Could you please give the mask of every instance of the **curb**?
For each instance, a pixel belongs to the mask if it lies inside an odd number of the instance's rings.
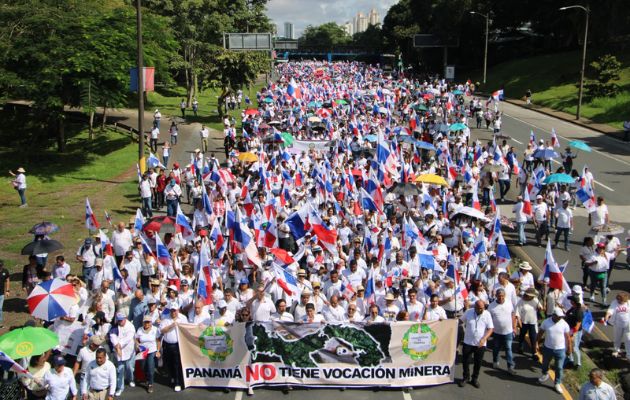
[[[627,142],[629,141],[624,139],[624,130],[615,130],[615,128],[609,128],[612,130],[605,130],[597,127],[596,125],[600,125],[601,124],[590,125],[576,120],[572,118],[567,118],[561,115],[556,114],[563,111],[550,112],[545,110],[545,107],[535,108],[537,107],[529,107],[523,104],[516,100],[507,98],[502,101],[507,103],[545,115],[546,115],[583,128],[592,130],[606,135],[616,139],[623,142]]]

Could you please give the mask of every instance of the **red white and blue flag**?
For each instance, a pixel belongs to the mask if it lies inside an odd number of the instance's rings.
[[[555,260],[552,252],[551,241],[548,241],[545,254],[545,258],[543,264],[544,274],[544,278],[549,280],[549,287],[555,289],[563,289],[563,274]]]
[[[94,231],[98,230],[100,226],[96,219],[94,212],[93,212],[88,198],[86,198],[86,209],[85,220],[86,228],[89,230]]]

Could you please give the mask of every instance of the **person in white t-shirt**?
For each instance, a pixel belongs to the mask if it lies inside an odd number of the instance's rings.
[[[600,226],[609,223],[609,212],[606,204],[603,197],[599,196],[597,199],[597,206],[595,210],[589,214],[588,221],[588,225],[592,227]]]
[[[628,299],[628,294],[624,292],[620,292],[612,302],[609,308],[607,309],[604,321],[614,326],[614,335],[613,342],[614,344],[613,357],[617,357],[621,350],[622,339],[625,343],[626,353],[626,357],[630,360],[630,302]]]
[[[488,311],[491,315],[494,327],[493,336],[493,368],[499,369],[499,355],[501,347],[505,347],[506,357],[508,368],[508,373],[513,375],[515,366],[512,353],[512,346],[513,336],[515,329],[516,321],[514,308],[511,302],[506,300],[505,289],[498,289],[496,292],[496,298],[494,302],[490,304]]]
[[[439,304],[439,297],[436,293],[430,296],[429,306],[425,310],[422,319],[424,321],[431,321],[446,320],[447,318],[446,312]]]
[[[538,359],[536,354],[538,350],[537,344],[538,320],[537,315],[543,308],[538,298],[538,293],[534,287],[529,287],[525,292],[517,304],[516,309],[516,313],[517,323],[520,329],[519,338],[519,343],[520,351],[524,352],[525,335],[529,335],[529,340],[531,344],[532,355],[532,359],[537,361]]]
[[[561,384],[563,376],[563,370],[565,358],[572,353],[572,341],[570,335],[570,328],[567,322],[562,318],[566,315],[560,307],[554,309],[552,316],[544,320],[540,327],[541,333],[538,339],[539,345],[543,343],[542,350],[543,357],[542,370],[542,375],[538,380],[541,384],[549,379],[548,371],[550,363],[553,357],[555,364],[555,390],[562,395],[563,391]]]
[[[557,247],[560,236],[562,233],[564,236],[564,250],[567,251],[568,249],[568,239],[570,231],[574,228],[573,221],[573,214],[569,207],[569,201],[563,201],[561,208],[555,211],[556,223],[557,223],[555,236],[554,241],[554,247]]]
[[[542,236],[545,236],[545,240],[549,239],[548,238],[549,226],[550,212],[547,203],[543,201],[542,195],[536,195],[536,203],[533,207],[534,221],[534,225],[536,229],[536,241],[538,246],[542,246],[541,245]]]
[[[485,310],[485,304],[481,301],[477,301],[473,308],[467,310],[460,318],[464,325],[464,336],[462,352],[463,378],[458,384],[460,387],[464,387],[469,379],[469,383],[478,389],[480,386],[478,380],[481,364],[487,341],[494,331],[494,325],[491,314]],[[474,363],[472,376],[470,375],[469,366],[471,357],[474,357]]]

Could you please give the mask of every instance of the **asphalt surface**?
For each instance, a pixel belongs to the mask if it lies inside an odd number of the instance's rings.
[[[561,144],[557,151],[563,152],[569,141],[578,139],[584,141],[594,150],[590,153],[579,151],[577,157],[574,161],[573,168],[580,172],[585,164],[592,172],[595,179],[595,195],[604,197],[609,210],[610,221],[624,226],[627,230],[630,226],[630,151],[629,144],[595,131],[530,110],[507,103],[501,103],[501,108],[504,113],[502,132],[513,137],[508,142],[517,149],[520,161],[529,140],[530,130],[534,131],[537,139],[551,140],[550,131],[554,128]],[[583,239],[591,229],[587,226],[588,212],[580,206],[573,211],[575,228],[570,238],[569,251],[563,251],[561,241],[559,248],[553,250],[555,261],[561,264],[568,260],[570,264],[565,271],[565,277],[571,286],[575,284],[582,284],[582,271],[580,266],[579,253]],[[530,222],[526,228],[528,245],[523,247],[510,246],[512,253],[520,258],[523,252],[530,263],[534,265],[535,275],[539,273],[544,259],[545,247],[535,247],[533,226]],[[607,299],[610,304],[618,291],[630,292],[630,274],[624,251],[617,259],[617,265],[611,276],[610,292]],[[591,339],[596,340],[598,346],[609,347],[606,342],[612,342],[613,328],[597,323]],[[606,309],[600,303],[600,295],[596,295],[596,302],[589,302],[590,292],[584,292],[585,304],[590,308],[596,321],[603,317]],[[500,205],[502,214],[513,219],[512,208],[516,193],[514,181],[506,200],[506,204]],[[473,129],[473,136],[491,140],[492,133],[484,129]],[[515,245],[514,236],[507,229],[508,245]],[[627,233],[617,236],[625,249]],[[557,163],[552,164],[554,169],[561,165]],[[554,233],[551,233],[552,245]]]
[[[418,388],[407,391],[399,389],[355,389],[342,391],[338,389],[310,389],[296,388],[287,392],[274,388],[260,388],[254,390],[254,397],[261,399],[275,399],[280,398],[306,400],[328,398],[355,400],[411,400],[438,397],[444,399],[459,399],[463,396],[468,399],[501,399],[508,393],[512,400],[559,398],[564,397],[554,392],[551,380],[542,385],[537,382],[540,372],[540,364],[532,362],[529,358],[515,353],[517,376],[510,376],[505,372],[506,363],[502,352],[500,370],[492,369],[491,350],[486,350],[479,380],[481,388],[477,389],[469,385],[461,389],[455,384]],[[581,153],[574,164],[580,171],[584,162],[592,169],[597,181],[609,187],[611,191],[595,186],[596,194],[602,194],[606,197],[613,221],[630,225],[630,215],[622,216],[627,205],[622,187],[630,187],[630,155],[622,150],[623,143],[594,132],[527,110],[502,102],[502,108],[504,112],[503,131],[513,137],[511,143],[522,153],[529,138],[530,129],[534,129],[537,138],[548,139],[551,128],[555,127],[563,147],[567,142],[562,136],[569,139],[580,138],[599,151],[588,154]],[[177,160],[182,167],[188,164],[191,151],[200,146],[199,135],[200,124],[180,124],[179,142],[172,152],[170,163]],[[582,237],[587,232],[584,208],[576,210],[576,229],[572,241],[570,252],[556,251],[556,261],[563,262],[568,256],[573,268],[565,274],[571,282],[581,279],[581,270],[575,266]],[[202,396],[211,398],[240,400],[248,396],[246,392],[233,390],[226,393],[219,389],[188,388],[175,395],[183,399],[192,399]],[[150,396],[155,399],[170,399],[175,393],[167,384],[167,377],[157,374],[153,392]],[[222,132],[212,131],[209,146],[209,151],[215,151],[218,159],[224,160]],[[121,397],[131,399],[143,398],[148,395],[140,383],[136,388],[126,388]],[[544,256],[544,248],[528,246],[523,248],[535,263],[541,264]],[[517,193],[513,184],[506,203],[502,206],[504,215],[511,216],[511,204]],[[488,141],[492,136],[491,131],[473,129],[473,137]],[[628,271],[616,271],[612,278],[621,289],[621,279],[628,279]],[[455,369],[455,383],[462,377],[459,354]],[[167,125],[163,123],[161,139],[167,139]],[[565,392],[564,399],[571,399],[571,395]],[[611,335],[610,328],[603,327],[604,331]],[[190,212],[190,208],[183,205],[184,212]],[[529,229],[528,236],[531,240],[533,233]],[[618,289],[615,283],[612,288]]]

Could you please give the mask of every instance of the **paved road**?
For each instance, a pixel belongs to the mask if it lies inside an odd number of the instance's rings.
[[[540,375],[540,367],[532,363],[529,358],[515,354],[515,359],[517,370],[517,376],[509,376],[505,371],[505,359],[501,358],[501,370],[492,369],[491,351],[486,352],[480,376],[481,389],[477,389],[469,385],[461,389],[455,384],[451,384],[415,389],[408,392],[398,389],[383,390],[359,389],[342,391],[335,389],[315,389],[307,390],[297,388],[292,391],[284,393],[278,389],[255,389],[254,394],[255,399],[268,400],[274,400],[279,397],[289,400],[313,400],[328,399],[351,400],[417,400],[431,398],[439,398],[447,400],[457,400],[463,397],[474,400],[503,399],[506,393],[510,393],[510,400],[551,399],[563,397],[553,390],[553,385],[548,381],[545,385],[538,384],[537,379]],[[177,394],[178,399],[193,399],[201,397],[225,400],[240,400],[247,395],[242,391],[232,391],[225,393],[220,390],[193,388],[189,388]],[[159,383],[163,378],[157,377],[154,393],[149,396],[154,400],[169,399],[174,395],[173,390]],[[139,385],[135,388],[126,388],[121,398],[134,400],[144,398],[147,394],[143,387]],[[461,367],[458,359],[455,371],[456,380],[462,376]],[[568,394],[564,399],[572,399]]]
[[[628,195],[630,186],[630,148],[628,144],[600,133],[530,110],[507,103],[501,103],[501,108],[504,113],[502,131],[512,137],[509,143],[517,148],[521,162],[523,152],[529,140],[530,130],[534,131],[537,139],[549,140],[551,128],[555,129],[561,144],[559,150],[563,151],[569,141],[579,139],[589,144],[595,150],[590,153],[580,151],[574,162],[574,168],[581,172],[583,166],[587,165],[594,175],[596,181],[595,193],[604,197],[609,209],[611,221],[623,225],[626,229],[630,228],[630,199]],[[586,210],[581,206],[574,210],[575,230],[570,239],[569,251],[554,250],[554,257],[559,264],[569,259],[569,266],[565,276],[571,285],[581,282],[582,272],[578,255],[584,237],[588,231]],[[609,302],[614,299],[615,293],[621,290],[630,291],[630,272],[625,262],[625,253],[619,256],[617,269],[612,273],[612,292],[608,297]],[[529,245],[522,248],[535,264],[542,266],[545,248],[536,247],[531,223],[527,233]],[[500,206],[503,214],[512,218],[512,206],[516,193],[513,185],[508,197],[509,203]],[[587,304],[599,320],[605,309],[598,303],[588,302],[589,293],[585,293]],[[491,139],[492,135],[490,131],[483,129],[473,129],[473,137],[479,137],[483,139]],[[598,324],[598,328],[607,338],[612,338],[612,327]],[[618,237],[625,247],[625,234]],[[598,295],[595,300],[601,300]],[[560,166],[555,162],[554,167]]]

